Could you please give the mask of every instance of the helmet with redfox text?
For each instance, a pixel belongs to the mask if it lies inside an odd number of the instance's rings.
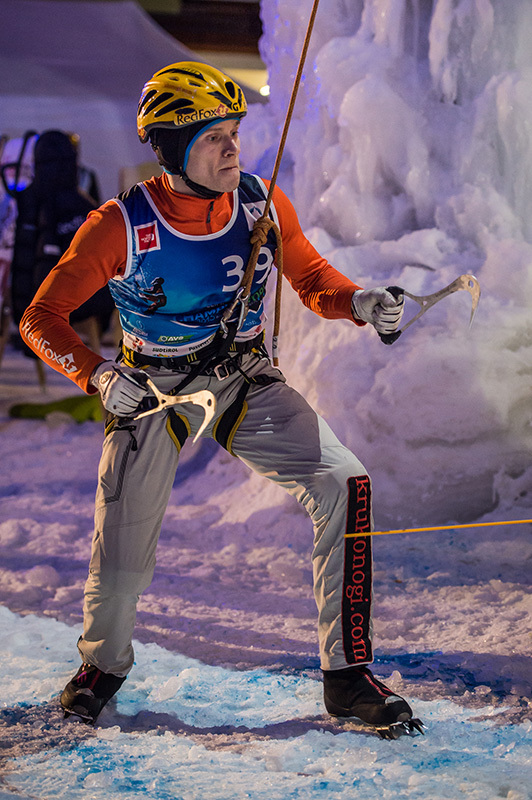
[[[137,127],[139,138],[143,143],[149,140],[160,164],[167,173],[180,176],[188,186],[201,196],[209,198],[215,197],[219,193],[191,181],[186,172],[186,168],[190,151],[197,138],[209,127],[226,120],[240,120],[247,113],[247,104],[242,90],[231,78],[215,68],[199,62],[178,62],[157,72],[145,85],[142,91],[137,114]]]
[[[150,131],[155,128],[181,129],[194,124],[243,117],[247,111],[247,104],[242,90],[234,80],[216,68],[199,62],[179,62],[170,65],[155,73],[143,88],[137,110],[137,129],[140,140],[144,143],[148,141]]]

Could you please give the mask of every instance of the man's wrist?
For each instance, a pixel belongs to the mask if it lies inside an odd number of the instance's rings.
[[[105,367],[110,368],[110,366],[113,362],[106,360],[104,360],[97,365],[93,370],[89,379],[89,384],[95,388],[99,390],[100,388],[100,379],[101,373],[105,371]]]
[[[364,322],[364,320],[357,314],[355,301],[357,296],[363,292],[363,289],[358,289],[353,293],[351,301],[351,310],[353,318],[357,322]]]

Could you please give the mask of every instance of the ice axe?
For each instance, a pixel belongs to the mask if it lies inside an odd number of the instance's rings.
[[[216,406],[216,401],[213,393],[207,390],[201,390],[193,393],[181,395],[163,394],[156,386],[151,379],[143,375],[143,385],[149,388],[157,401],[157,405],[132,417],[136,420],[158,412],[168,407],[181,404],[189,403],[201,406],[204,411],[204,419],[198,431],[194,437],[194,444],[214,417]]]
[[[472,306],[470,320],[471,325],[480,297],[480,286],[478,280],[472,274],[462,274],[446,287],[432,294],[425,296],[416,296],[397,286],[391,286],[386,288],[397,300],[402,294],[420,304],[420,311],[399,330],[389,334],[378,333],[383,343],[391,345],[396,341],[404,330],[405,330],[417,320],[430,308],[444,298],[460,290],[465,290],[470,293],[472,300]]]

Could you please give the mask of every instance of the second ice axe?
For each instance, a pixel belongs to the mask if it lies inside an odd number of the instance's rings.
[[[172,406],[181,404],[190,403],[202,407],[204,412],[204,419],[192,442],[196,442],[202,433],[214,417],[216,406],[216,401],[214,396],[209,390],[202,390],[192,393],[184,395],[175,395],[161,393],[153,381],[146,376],[141,376],[143,379],[143,384],[149,388],[157,402],[156,406],[145,411],[138,413],[131,418],[135,419],[139,419],[158,412]]]
[[[386,334],[378,333],[384,344],[393,344],[405,330],[417,320],[430,308],[444,298],[460,290],[464,290],[468,291],[472,299],[472,305],[470,319],[471,325],[480,297],[480,286],[478,280],[472,274],[462,274],[446,287],[432,294],[425,296],[416,296],[401,288],[396,286],[387,287],[387,290],[397,298],[403,295],[417,302],[420,306],[419,312],[406,323],[401,329],[390,334]]]

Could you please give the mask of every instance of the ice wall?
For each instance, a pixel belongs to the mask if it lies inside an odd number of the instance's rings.
[[[530,130],[532,125],[531,52],[528,44],[532,30],[532,5],[524,0],[320,0],[286,157],[294,162],[294,196],[305,223],[324,227],[327,232],[348,244],[396,237],[405,231],[433,225],[441,208],[452,216],[446,204],[466,185],[496,191],[502,204],[508,203],[525,238],[530,241],[532,232],[529,184],[531,180]],[[263,112],[278,126],[282,126],[312,5],[309,0],[296,4],[283,0],[263,0],[262,14],[265,31],[260,50],[268,67],[272,92],[270,105]]]
[[[466,271],[478,275],[483,294],[473,328],[468,332],[469,296],[453,296],[431,311],[389,349],[370,331],[356,331],[347,323],[322,322],[299,307],[289,290],[285,291],[281,362],[287,375],[328,419],[340,436],[362,457],[375,479],[384,522],[471,519],[498,508],[513,508],[530,502],[532,322],[530,312],[532,248],[532,49],[532,3],[520,0],[321,0],[279,181],[293,199],[303,225],[319,250],[339,269],[363,285],[398,284],[416,294],[429,294]],[[269,71],[272,94],[269,105],[251,110],[244,139],[245,167],[270,175],[312,5],[311,0],[263,0],[261,11],[265,30],[260,49]]]

